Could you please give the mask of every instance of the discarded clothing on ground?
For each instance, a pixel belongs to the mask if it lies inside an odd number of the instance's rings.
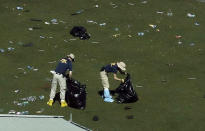
[[[86,28],[81,26],[74,26],[70,32],[71,35],[75,37],[78,37],[82,40],[89,39],[90,37],[90,36],[87,32]]]
[[[130,74],[127,74],[126,79],[125,77],[125,82],[120,84],[119,87],[114,91],[119,94],[117,98],[116,98],[118,103],[131,103],[135,102],[139,99],[137,94],[134,89],[131,81]]]

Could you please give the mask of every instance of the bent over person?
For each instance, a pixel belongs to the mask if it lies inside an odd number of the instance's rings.
[[[111,73],[113,73],[114,79],[118,81],[124,82],[124,79],[121,79],[117,77],[117,72],[120,72],[122,74],[126,74],[126,64],[123,62],[119,62],[115,63],[112,63],[108,65],[102,67],[100,71],[100,75],[102,82],[102,84],[104,88],[104,101],[107,102],[111,102],[115,101],[113,100],[111,94],[110,96],[109,87],[108,74]]]
[[[56,92],[57,84],[58,82],[60,86],[60,95],[61,103],[61,107],[66,107],[67,105],[66,101],[65,100],[66,86],[67,88],[66,83],[66,76],[68,75],[70,79],[72,76],[72,62],[74,62],[74,54],[70,53],[72,54],[67,55],[67,57],[60,60],[55,70],[56,71],[51,71],[52,75],[53,73],[53,78],[51,86],[50,98],[48,102],[46,103],[50,106],[52,106],[54,101],[53,100],[55,96]],[[69,73],[67,75],[66,73],[68,69]]]

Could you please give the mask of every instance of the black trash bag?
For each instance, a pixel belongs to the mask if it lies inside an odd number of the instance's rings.
[[[80,26],[74,26],[70,32],[71,35],[75,37],[78,37],[82,40],[89,39],[90,37],[90,36],[87,32],[87,31],[84,27]]]
[[[125,77],[125,82],[120,84],[118,88],[116,88],[116,93],[118,93],[119,94],[117,98],[116,99],[118,103],[131,103],[135,102],[139,100],[138,96],[134,89],[131,81],[130,74],[127,74],[126,79]]]
[[[86,105],[86,85],[83,85],[79,82],[73,79],[71,79],[67,78],[67,87],[65,99],[69,106],[70,107],[76,108],[79,109],[85,109]]]

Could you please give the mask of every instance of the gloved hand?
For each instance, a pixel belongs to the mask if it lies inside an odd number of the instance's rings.
[[[124,83],[124,79],[121,79],[121,82]]]

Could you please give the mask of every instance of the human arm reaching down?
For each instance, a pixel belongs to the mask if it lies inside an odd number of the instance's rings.
[[[124,83],[124,79],[122,79],[118,78],[116,74],[114,74],[114,79],[118,81],[122,81],[120,82]]]

